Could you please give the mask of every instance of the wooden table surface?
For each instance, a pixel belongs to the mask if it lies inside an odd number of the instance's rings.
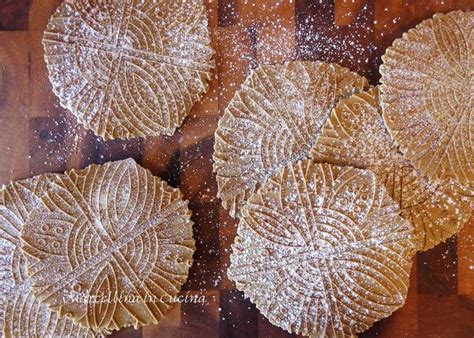
[[[366,0],[309,1],[301,0],[206,0],[217,64],[210,91],[194,109],[174,136],[120,141],[104,142],[76,125],[67,112],[60,107],[48,81],[41,42],[42,34],[49,17],[61,0],[0,0],[0,184],[45,172],[58,172],[87,165],[132,157],[174,186],[179,186],[191,203],[197,243],[197,249],[189,280],[184,287],[183,294],[205,296],[207,304],[185,303],[176,305],[161,325],[145,327],[138,331],[128,329],[115,333],[114,337],[284,337],[291,335],[269,323],[226,277],[225,270],[229,262],[229,250],[236,231],[236,222],[230,218],[216,197],[216,182],[212,172],[213,133],[224,108],[251,68],[260,63],[272,63],[295,59],[338,62],[368,77],[373,85],[379,80],[378,67],[385,48],[404,31],[437,12],[474,8],[473,1],[437,0],[396,1]],[[362,337],[474,337],[474,224],[472,220],[459,235],[431,250],[417,255],[406,305],[390,317],[376,324]]]

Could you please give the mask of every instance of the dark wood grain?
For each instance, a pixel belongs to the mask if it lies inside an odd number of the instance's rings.
[[[231,219],[216,197],[216,182],[212,170],[213,134],[222,112],[252,68],[261,63],[277,63],[295,59],[337,62],[367,76],[374,85],[379,79],[378,67],[385,49],[406,30],[437,12],[474,8],[471,0],[386,0],[285,1],[261,0],[205,0],[209,15],[212,43],[215,50],[216,67],[209,91],[173,136],[105,142],[76,124],[69,114],[59,106],[48,81],[41,40],[48,18],[62,0],[0,0],[0,159],[0,184],[44,172],[56,172],[129,157],[133,157],[148,169],[182,190],[192,209],[197,249],[189,279],[181,292],[206,296],[207,304],[185,303],[176,305],[162,323],[137,330],[129,329],[114,333],[114,337],[287,337],[293,336],[270,324],[228,279],[226,273],[237,221]],[[474,337],[474,218],[458,236],[425,253],[417,255],[406,305],[390,317],[375,325],[361,337]]]
[[[323,1],[310,1],[296,0],[296,25],[297,29],[296,38],[297,58],[307,60],[322,60],[328,62],[335,62],[356,71],[365,76],[374,84],[378,79],[377,46],[374,40],[373,23],[374,19],[373,2],[365,2],[356,9],[351,10],[349,18],[344,17],[343,22],[350,24],[339,25],[335,24],[335,15],[344,16],[341,12],[336,10],[338,3]]]
[[[31,4],[33,0],[0,0],[0,31],[24,31],[28,30],[28,17]]]

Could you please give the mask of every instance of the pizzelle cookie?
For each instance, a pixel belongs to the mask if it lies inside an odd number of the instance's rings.
[[[61,105],[72,112],[84,126],[105,139],[128,138],[147,136],[171,135],[182,122],[192,107],[208,89],[208,84],[214,64],[205,6],[200,0],[169,0],[147,1],[115,0],[94,1],[82,0],[65,0],[51,17],[44,35],[43,42],[50,80]]]
[[[69,317],[85,326],[95,329],[116,329],[132,325],[136,328],[143,325],[159,322],[172,305],[172,297],[176,295],[187,278],[195,247],[189,210],[179,190],[171,187],[130,159],[101,165],[92,165],[83,170],[66,172],[48,191],[41,199],[41,203],[33,210],[21,233],[22,249],[26,258],[34,296],[39,300],[49,305],[63,316]]]
[[[424,21],[395,41],[383,57],[383,64],[380,69],[381,77],[381,98],[384,120],[392,136],[404,154],[423,175],[428,177],[433,182],[438,183],[450,179],[462,185],[474,194],[474,126],[472,122],[474,109],[474,74],[472,70],[474,65],[474,39],[472,35],[474,28],[474,12],[455,11],[447,14],[435,14],[433,18]]]
[[[415,250],[413,227],[400,216],[398,207],[371,171],[316,163],[310,160],[293,163],[271,178],[249,199],[238,227],[238,234],[232,247],[231,264],[228,270],[229,277],[273,324],[293,333],[318,337],[327,336],[335,337],[350,336],[365,331],[375,322],[388,316],[404,304],[409,282],[409,274]]]
[[[41,175],[33,178],[16,182],[3,187],[1,191],[2,197],[0,208],[0,250],[1,254],[0,267],[0,290],[1,294],[0,309],[1,331],[5,337],[93,337],[94,333],[90,330],[81,326],[66,318],[61,318],[47,306],[34,298],[31,291],[31,282],[26,272],[26,261],[20,250],[20,232],[31,211],[36,205],[51,181],[56,179],[57,175]]]
[[[240,210],[247,200],[266,179],[277,172],[291,161],[306,158],[321,126],[338,100],[365,89],[368,85],[365,78],[338,65],[321,62],[307,62],[298,61],[277,65],[263,65],[252,72],[229,104],[220,120],[215,134],[214,159],[214,170],[217,174],[218,196],[232,217],[240,217]]]
[[[472,198],[467,197],[468,193],[456,185],[446,183],[438,185],[430,184],[398,151],[385,127],[380,111],[378,90],[374,88],[366,92],[359,93],[340,101],[324,124],[311,152],[311,157],[316,161],[373,170],[384,185],[391,197],[399,204],[402,216],[413,224],[418,241],[418,249],[423,251],[431,248],[455,234],[468,222],[472,211],[470,205]]]

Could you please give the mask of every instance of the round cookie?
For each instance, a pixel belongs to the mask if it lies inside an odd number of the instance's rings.
[[[71,319],[61,318],[45,304],[43,304],[34,298],[31,289],[31,282],[26,272],[26,261],[20,250],[20,232],[31,211],[37,204],[49,185],[59,176],[56,175],[41,175],[33,178],[15,182],[3,187],[1,191],[0,218],[0,251],[2,259],[0,261],[0,328],[4,337],[95,337],[94,332],[75,323]]]
[[[143,325],[158,323],[172,305],[172,297],[178,294],[192,264],[195,245],[190,217],[191,213],[179,190],[170,187],[163,181],[138,165],[131,159],[99,165],[92,165],[82,170],[67,172],[41,199],[41,203],[32,212],[21,233],[22,249],[26,258],[34,296],[58,311],[60,315],[70,317],[88,328],[113,330],[132,325],[137,328]]]
[[[50,19],[44,34],[43,42],[50,80],[61,105],[72,112],[80,123],[104,139],[128,138],[149,136],[172,135],[194,105],[208,89],[208,84],[214,64],[205,6],[200,0],[169,0],[147,1],[113,0],[98,1],[78,0],[65,0]]]
[[[395,41],[383,57],[383,64],[380,69],[381,76],[381,99],[384,120],[390,133],[402,152],[424,176],[434,183],[439,183],[449,179],[474,192],[474,126],[472,122],[474,109],[474,74],[472,70],[474,63],[474,39],[472,35],[474,28],[474,12],[453,11],[447,14],[435,14],[433,18],[424,21]]]
[[[409,274],[415,250],[413,227],[400,216],[398,206],[387,194],[382,184],[371,171],[316,163],[307,160],[293,163],[271,178],[251,197],[243,210],[243,216],[238,226],[238,234],[232,247],[231,264],[228,270],[228,276],[272,323],[292,333],[317,337],[328,336],[351,336],[366,330],[375,322],[388,316],[404,304],[409,283]]]
[[[398,151],[385,127],[380,111],[378,90],[374,88],[366,92],[359,93],[340,101],[324,124],[311,152],[311,156],[315,161],[355,167],[372,170],[384,184],[391,197],[399,204],[402,216],[413,224],[418,242],[418,249],[424,251],[429,249],[457,233],[468,221],[472,212],[471,208],[472,198],[468,198],[468,193],[456,185],[446,183],[437,185],[432,184],[417,171]]]
[[[229,104],[220,120],[215,134],[214,159],[214,170],[217,174],[218,196],[232,217],[240,217],[241,208],[252,194],[272,175],[292,161],[306,158],[321,126],[338,100],[365,89],[368,85],[365,78],[338,65],[321,62],[294,61],[279,65],[262,65],[250,74]]]

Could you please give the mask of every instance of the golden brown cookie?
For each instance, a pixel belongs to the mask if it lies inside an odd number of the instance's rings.
[[[381,98],[384,120],[393,138],[402,152],[424,176],[434,183],[439,183],[449,179],[460,184],[474,193],[474,125],[473,121],[474,107],[474,39],[472,33],[474,29],[474,12],[455,11],[447,14],[435,14],[433,18],[424,21],[395,41],[383,57],[383,64],[380,69],[381,75]]]
[[[73,170],[68,172],[41,197],[41,202],[32,212],[21,233],[22,249],[26,257],[34,295],[40,301],[48,304],[62,315],[72,318],[83,325],[95,329],[116,329],[132,325],[136,328],[140,326],[159,322],[172,305],[172,297],[176,295],[187,278],[195,246],[190,217],[191,213],[179,190],[170,187],[163,181],[135,163],[132,159],[99,165],[92,165],[83,170]]]
[[[214,170],[217,174],[218,195],[232,217],[240,217],[240,210],[247,200],[266,179],[277,172],[291,161],[306,158],[321,126],[338,100],[365,89],[368,85],[366,78],[337,65],[320,62],[305,62],[297,61],[279,65],[263,65],[252,72],[227,107],[215,134]]]
[[[440,185],[430,184],[398,151],[385,127],[380,111],[378,90],[374,88],[366,92],[356,94],[339,102],[324,125],[320,134],[311,152],[311,157],[318,162],[325,162],[345,166],[347,165],[372,170],[384,184],[391,197],[398,203],[401,209],[401,215],[414,225],[418,241],[418,249],[423,251],[431,248],[458,232],[462,226],[468,222],[472,211],[470,205],[471,199],[467,197],[467,193],[454,184],[445,183]]]
[[[1,191],[2,197],[0,207],[0,251],[1,255],[0,264],[0,327],[5,337],[61,337],[65,336],[78,337],[91,337],[95,334],[90,330],[81,326],[66,318],[61,318],[47,306],[34,298],[31,291],[31,282],[26,272],[26,261],[20,250],[20,232],[31,211],[36,205],[51,182],[56,179],[57,175],[41,175],[33,178],[16,182],[3,187]]]
[[[193,106],[208,89],[208,84],[214,64],[212,57],[214,53],[211,47],[205,5],[199,0],[169,0],[147,1],[111,0],[100,1],[78,0],[65,0],[50,19],[43,39],[50,80],[62,106],[71,111],[84,126],[105,139],[128,138],[147,136],[171,135],[182,122]]]
[[[336,337],[349,336],[365,331],[375,322],[388,316],[404,304],[409,282],[409,274],[414,253],[414,238],[413,227],[400,216],[398,207],[371,171],[324,164],[317,164],[310,160],[293,163],[271,178],[249,199],[238,227],[238,235],[232,248],[231,263],[228,272],[229,277],[273,324],[293,333],[318,337],[327,336]]]

